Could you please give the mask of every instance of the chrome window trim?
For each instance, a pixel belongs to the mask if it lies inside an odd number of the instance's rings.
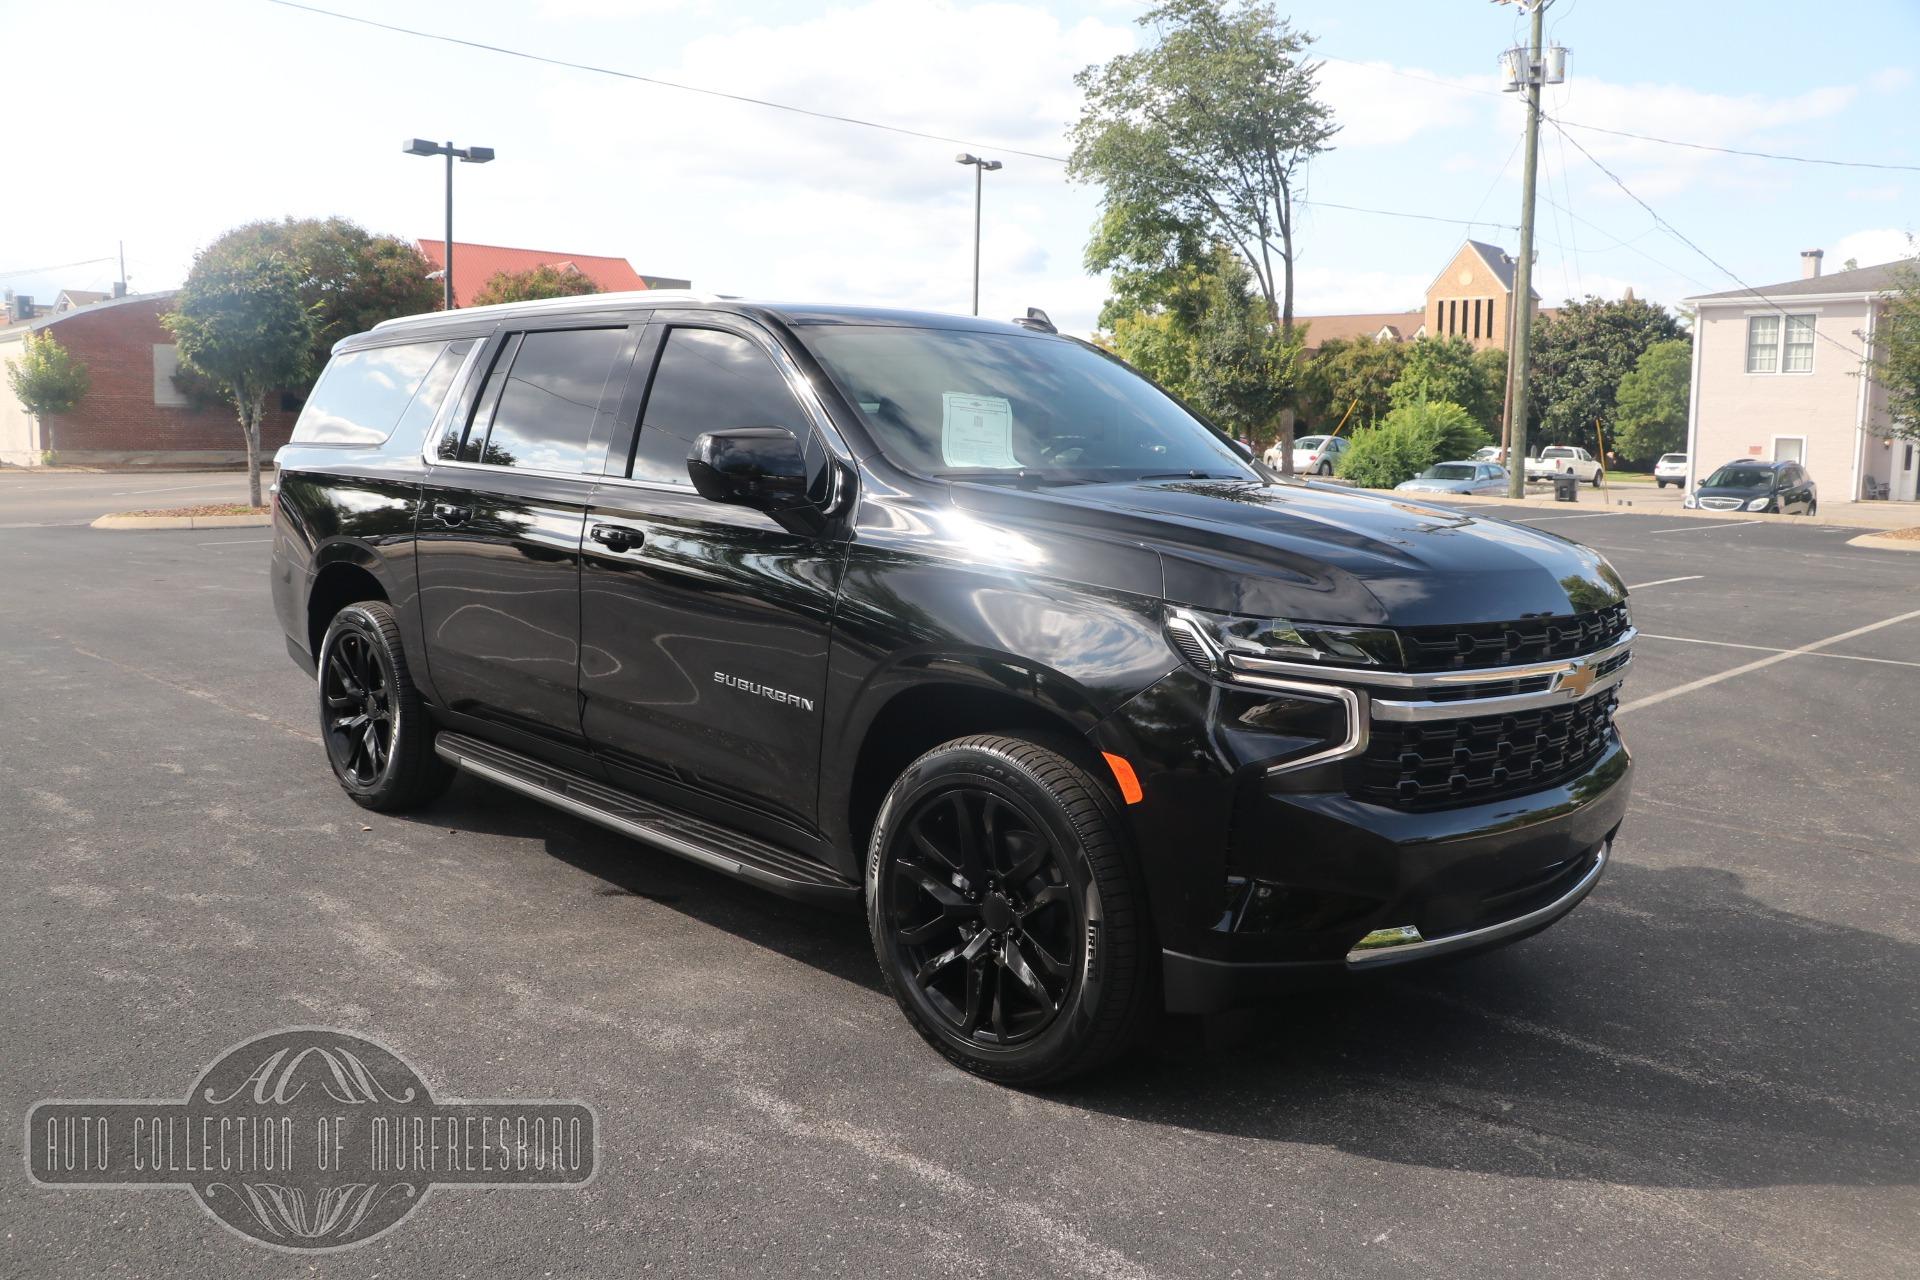
[[[438,450],[450,420],[463,397],[481,353],[487,347],[489,335],[478,335],[470,337],[448,338],[448,343],[471,340],[472,344],[428,428],[420,446],[420,456],[423,463],[429,467],[442,464],[438,458]]]

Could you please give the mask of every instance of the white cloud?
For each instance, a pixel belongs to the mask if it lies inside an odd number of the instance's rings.
[[[1878,93],[1895,93],[1905,89],[1915,83],[1915,75],[1909,68],[1896,66],[1883,69],[1872,74],[1868,80],[1869,86]]]
[[[1425,290],[1431,279],[1431,274],[1368,270],[1354,271],[1331,267],[1303,266],[1296,274],[1296,314],[1306,316],[1419,310],[1423,305]]]
[[[1912,256],[1916,250],[1915,243],[1907,230],[1892,228],[1878,228],[1858,231],[1843,236],[1826,249],[1823,264],[1825,271],[1840,270],[1847,259],[1855,259],[1860,267],[1877,265]]]
[[[1340,129],[1332,144],[1340,149],[1400,144],[1424,132],[1483,121],[1501,97],[1492,76],[1442,76],[1424,70],[1396,67],[1385,61],[1358,62],[1328,60],[1322,63],[1319,78],[1322,98],[1332,107]],[[1495,90],[1491,97],[1480,91]]]

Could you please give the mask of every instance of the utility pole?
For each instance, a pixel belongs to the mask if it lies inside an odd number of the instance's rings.
[[[494,148],[473,146],[459,149],[452,141],[442,144],[419,138],[412,138],[403,143],[403,151],[409,154],[424,156],[445,155],[446,161],[443,292],[443,309],[450,311],[456,306],[453,282],[453,163],[456,158],[467,163],[489,163],[496,155]]]
[[[1520,238],[1512,299],[1513,340],[1510,355],[1508,398],[1508,439],[1509,497],[1522,498],[1526,491],[1525,459],[1527,454],[1527,398],[1530,370],[1532,314],[1532,273],[1541,92],[1544,83],[1560,83],[1564,78],[1564,49],[1554,48],[1551,67],[1545,57],[1543,15],[1551,0],[1515,0],[1530,15],[1530,39],[1525,49],[1510,49],[1502,56],[1507,73],[1507,92],[1525,88],[1527,110]]]

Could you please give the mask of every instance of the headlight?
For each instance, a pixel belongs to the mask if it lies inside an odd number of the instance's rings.
[[[1746,503],[1745,508],[1748,511],[1756,512],[1765,510],[1772,502],[1772,496],[1766,496],[1753,499]]]
[[[1338,667],[1399,667],[1403,661],[1397,634],[1387,629],[1346,627],[1219,614],[1180,607],[1168,620],[1167,631],[1172,644],[1188,662],[1215,677],[1231,678],[1237,669],[1232,658],[1262,659]]]

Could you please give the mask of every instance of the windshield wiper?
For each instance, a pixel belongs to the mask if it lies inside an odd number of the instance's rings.
[[[1253,477],[1224,473],[1214,473],[1193,469],[1183,471],[1175,471],[1143,474],[1136,478],[1140,481],[1145,481],[1162,479],[1225,480],[1234,480],[1246,482],[1255,482]]]

